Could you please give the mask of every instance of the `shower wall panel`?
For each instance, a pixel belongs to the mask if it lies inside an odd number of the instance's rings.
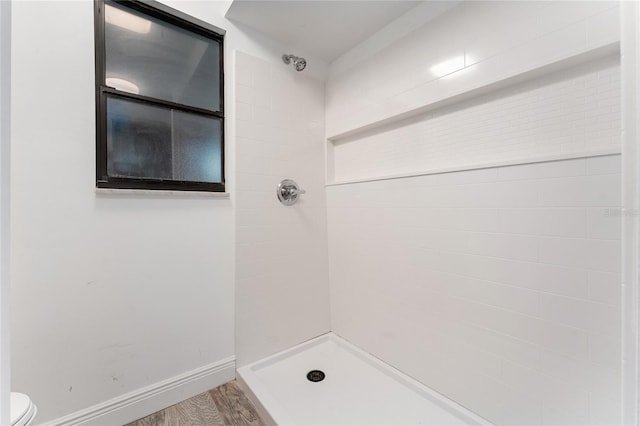
[[[341,336],[496,424],[619,424],[620,407],[620,155],[506,167],[328,187],[332,330]]]
[[[418,108],[426,104],[498,82],[507,78],[559,61],[576,54],[616,44],[620,39],[619,30],[620,10],[616,1],[529,1],[507,2],[473,1],[463,3],[389,45],[389,34],[406,34],[403,30],[403,21],[399,20],[396,29],[392,24],[384,30],[387,35],[383,39],[373,36],[380,46],[363,43],[333,62],[327,83],[326,116],[327,137],[333,137]]]
[[[283,64],[272,64],[239,51],[236,55],[236,173],[236,355],[239,366],[287,348],[329,331],[328,267],[325,194],[323,177],[324,97],[324,84]],[[294,179],[306,192],[296,205],[287,207],[279,203],[276,194],[277,183],[286,178]]]
[[[619,61],[614,52],[619,35],[619,10],[617,2],[465,2],[357,64],[346,65],[358,49],[335,62],[327,88],[327,137],[371,125],[370,130],[351,133],[332,147],[331,155],[342,155],[328,171],[329,182],[417,172],[448,167],[447,173],[327,186],[332,331],[497,424],[619,424],[621,404],[620,226],[621,216]],[[374,128],[383,119],[394,116],[406,106],[400,99],[418,103],[428,98],[458,91],[481,80],[497,82],[515,70],[535,69],[557,60],[571,67],[461,101],[452,98],[444,109],[435,110],[422,121],[415,117]],[[576,66],[568,58],[577,52],[604,51],[615,54]],[[493,162],[493,167],[463,171],[455,168]],[[528,150],[518,151],[518,140],[532,142]],[[540,162],[544,156],[556,153],[555,161]],[[488,75],[482,68],[489,63],[497,64]]]
[[[487,164],[525,162],[543,158],[559,158],[598,153],[620,152],[620,57],[616,53],[568,68],[529,79],[523,82],[432,110],[426,113],[356,135],[332,145],[332,178],[336,182],[447,169],[451,170]]]

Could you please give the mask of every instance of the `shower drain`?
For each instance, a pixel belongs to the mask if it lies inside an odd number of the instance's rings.
[[[307,379],[312,382],[319,382],[325,379],[326,376],[324,372],[320,370],[312,370],[307,373]]]

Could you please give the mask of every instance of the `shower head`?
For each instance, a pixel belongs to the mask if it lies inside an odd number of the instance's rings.
[[[295,68],[298,72],[303,71],[306,67],[307,63],[305,59],[291,54],[285,54],[282,56],[283,62],[286,64],[290,64],[292,61],[295,67]]]

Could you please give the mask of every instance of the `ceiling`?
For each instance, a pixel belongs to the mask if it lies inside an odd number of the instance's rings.
[[[234,0],[226,14],[227,19],[243,24],[287,45],[300,50],[296,52],[290,52],[301,56],[311,55],[324,60],[330,63],[352,48],[372,35],[384,26],[409,10],[421,3],[421,1],[397,0],[335,0],[331,1],[323,0]]]

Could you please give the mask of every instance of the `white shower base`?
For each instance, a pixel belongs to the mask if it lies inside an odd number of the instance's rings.
[[[490,423],[337,336],[329,333],[239,369],[237,380],[268,422],[280,425],[486,425]],[[327,375],[323,381],[315,383],[307,381],[306,373],[316,369],[324,371]]]

